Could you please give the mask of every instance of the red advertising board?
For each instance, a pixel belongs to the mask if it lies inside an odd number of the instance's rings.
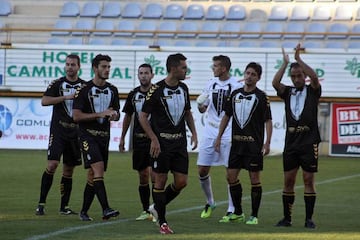
[[[343,104],[333,103],[331,109],[331,136],[330,151],[330,155],[339,156],[353,156],[360,157],[360,104]]]

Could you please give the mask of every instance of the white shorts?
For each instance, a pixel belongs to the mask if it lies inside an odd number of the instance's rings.
[[[230,140],[223,140],[221,141],[220,152],[216,152],[214,147],[215,143],[215,139],[211,139],[207,138],[202,140],[201,144],[200,142],[200,147],[198,155],[197,164],[199,166],[223,166],[227,167],[228,166],[229,154],[231,146],[231,144]]]

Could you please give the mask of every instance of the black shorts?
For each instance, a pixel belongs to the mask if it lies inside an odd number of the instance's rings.
[[[240,154],[230,152],[229,159],[228,168],[231,169],[245,169],[252,172],[258,172],[263,170],[263,155],[257,155],[259,156],[251,155],[238,155]]]
[[[133,150],[132,160],[133,168],[134,170],[141,171],[145,169],[150,166],[151,166],[151,159],[149,151],[149,149],[145,149],[147,150]]]
[[[102,161],[104,162],[104,171],[106,171],[108,162],[108,157],[109,153],[108,149],[109,145],[109,140],[106,138],[92,137],[86,138],[88,137],[82,137],[81,140],[81,147],[84,161],[84,165],[85,169],[91,168],[91,164]]]
[[[188,153],[186,149],[183,150],[178,152],[161,152],[158,158],[152,158],[152,168],[154,172],[159,173],[168,173],[169,171],[174,172],[176,172],[184,174],[188,174],[189,162]]]
[[[49,138],[48,151],[48,155],[47,159],[49,160],[53,160],[60,161],[62,155],[63,161],[63,163],[69,166],[77,166],[82,164],[80,146],[78,138],[67,138],[63,136],[60,134],[55,134],[51,133]]]
[[[301,166],[301,167],[304,171],[311,172],[317,172],[318,170],[318,144],[307,144],[309,145],[304,145],[295,149],[289,150],[285,149],[284,153],[283,154],[283,169],[284,171],[288,171],[292,170]]]

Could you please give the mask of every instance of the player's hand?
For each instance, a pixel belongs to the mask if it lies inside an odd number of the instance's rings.
[[[200,106],[204,105],[207,101],[209,97],[209,94],[205,93],[203,93],[197,97],[196,101],[199,106]]]
[[[295,49],[295,53],[294,57],[297,62],[300,58],[300,55],[301,47],[300,43],[298,43]]]
[[[282,52],[284,65],[285,63],[286,65],[290,62],[289,57],[288,53],[287,55],[283,47],[282,48]]]
[[[263,156],[268,155],[270,152],[270,144],[266,143],[264,143],[262,151]]]
[[[220,138],[217,138],[215,142],[214,147],[216,152],[220,152],[221,140]]]
[[[123,153],[124,151],[125,153],[125,146],[124,148],[125,143],[124,139],[121,138],[120,140],[119,147],[119,151]]]
[[[191,138],[192,151],[193,150],[195,150],[196,149],[198,145],[198,141],[197,136],[192,135]]]
[[[158,139],[156,138],[151,140],[150,151],[150,156],[153,158],[157,158],[159,155],[161,151],[160,145]]]

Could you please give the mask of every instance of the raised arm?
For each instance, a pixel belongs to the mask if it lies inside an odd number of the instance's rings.
[[[318,89],[320,86],[319,80],[317,75],[315,71],[308,65],[304,62],[300,56],[300,45],[299,43],[296,47],[295,55],[295,59],[297,62],[301,67],[306,75],[310,78],[310,82],[311,86],[315,89]]]
[[[289,58],[288,54],[285,53],[284,48],[282,48],[283,60],[283,62],[279,69],[275,75],[273,79],[272,84],[274,88],[277,92],[281,94],[285,89],[285,85],[281,83],[282,78],[286,70],[287,66],[289,62]]]

